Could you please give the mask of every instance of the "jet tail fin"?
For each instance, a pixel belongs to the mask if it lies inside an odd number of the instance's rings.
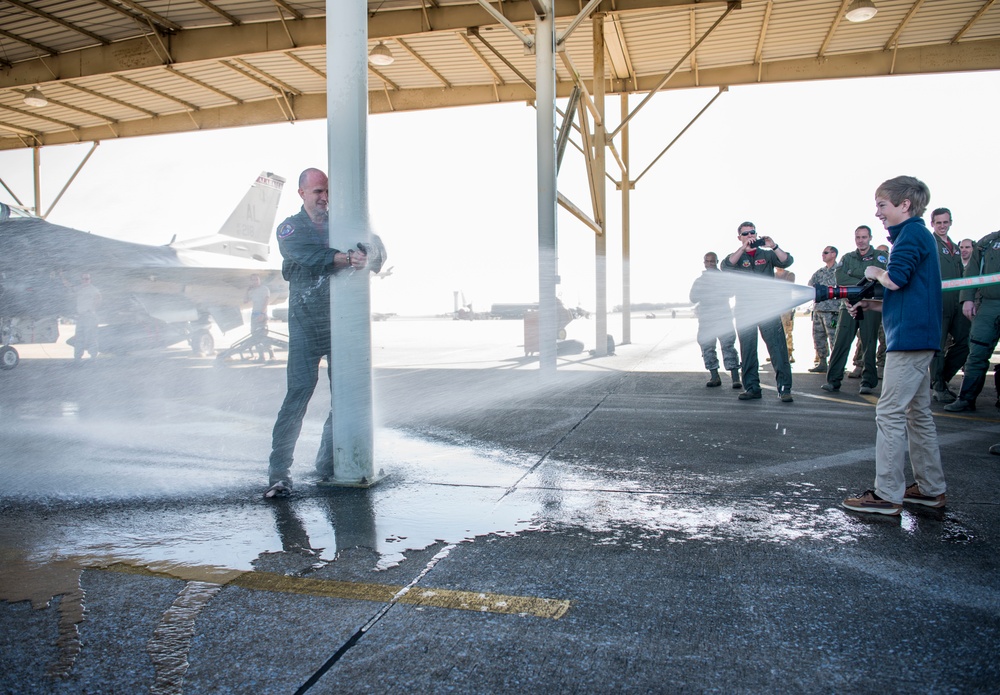
[[[273,233],[278,206],[285,179],[270,172],[262,172],[220,229],[215,235],[170,244],[172,248],[205,251],[266,261],[269,255],[269,241]]]

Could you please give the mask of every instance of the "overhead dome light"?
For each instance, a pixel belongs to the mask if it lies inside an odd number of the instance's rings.
[[[877,13],[877,9],[871,0],[853,0],[846,11],[845,16],[848,21],[855,22],[863,22],[872,19]]]
[[[36,86],[24,95],[23,102],[27,106],[39,108],[44,107],[48,104],[48,100],[37,86]]]
[[[389,48],[382,40],[377,45],[373,47],[369,54],[369,61],[373,64],[379,66],[386,66],[391,65],[394,61],[394,56]]]

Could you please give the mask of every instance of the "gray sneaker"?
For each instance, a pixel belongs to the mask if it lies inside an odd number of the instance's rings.
[[[874,390],[873,391],[873,387],[862,385],[859,389],[859,394],[864,395],[872,394]]]
[[[956,412],[975,411],[976,407],[974,402],[967,401],[960,398],[949,404],[944,406],[944,410],[950,412]]]
[[[831,392],[838,392],[840,389],[840,385],[836,385],[828,382],[822,385],[821,388],[826,391]]]
[[[956,394],[946,387],[943,388],[934,390],[933,395],[933,400],[945,404],[949,404],[954,402],[958,399]]]

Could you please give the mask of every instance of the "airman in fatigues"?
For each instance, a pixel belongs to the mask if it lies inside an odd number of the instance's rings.
[[[864,366],[860,393],[871,393],[878,383],[876,356],[879,329],[881,325],[881,314],[877,312],[865,312],[861,321],[852,317],[847,309],[845,300],[837,320],[837,329],[826,382],[821,388],[828,391],[839,391],[845,372],[845,367],[851,352],[851,345],[859,332],[864,352]],[[838,286],[855,286],[865,279],[865,269],[873,265],[885,270],[888,260],[886,255],[871,247],[871,229],[863,224],[855,230],[856,250],[845,254],[837,265],[836,276]]]
[[[760,320],[751,315],[757,310],[752,298],[736,292],[735,312],[742,365],[742,384],[745,390],[738,396],[740,400],[760,399],[762,395],[759,378],[758,343],[758,330],[765,343],[775,372],[779,397],[782,402],[792,402],[792,377],[782,325],[778,316]],[[738,236],[741,246],[723,260],[723,270],[747,273],[773,278],[775,268],[786,268],[794,262],[792,256],[779,248],[777,243],[768,236],[761,237],[761,244],[756,244],[758,239],[755,225],[750,222],[744,222],[738,226]]]
[[[960,290],[960,299],[963,315],[971,320],[969,339],[969,355],[965,365],[963,382],[957,400],[945,406],[945,410],[952,412],[975,410],[977,397],[983,389],[991,357],[1000,337],[1000,285],[995,284]],[[1000,273],[1000,230],[985,236],[975,244],[969,263],[964,272],[964,277],[970,277]]]
[[[735,348],[736,335],[729,301],[733,294],[732,290],[726,288],[724,280],[718,267],[718,257],[713,251],[704,255],[704,271],[694,282],[689,294],[690,301],[696,304],[695,311],[699,321],[697,340],[701,348],[704,365],[710,372],[710,380],[706,383],[706,387],[719,387],[722,383],[719,373],[719,362],[716,350],[716,341],[721,345],[724,366],[732,375],[734,389],[741,388],[739,369],[740,365],[738,353]]]
[[[828,299],[815,303],[812,314],[812,332],[817,361],[816,365],[807,371],[815,373],[824,373],[828,371],[828,358],[832,350],[835,338],[837,321],[840,305],[839,299]],[[822,258],[825,264],[814,273],[808,282],[809,286],[833,286],[837,285],[835,264],[837,259],[838,249],[832,246],[826,246],[822,253]]]
[[[948,383],[965,363],[969,353],[969,340],[970,322],[963,314],[958,291],[942,291],[942,337],[941,348],[931,364],[931,379],[934,400],[946,404],[956,401],[956,396],[948,387]],[[952,216],[948,208],[939,208],[934,210],[931,216],[931,224],[938,250],[942,280],[946,280],[962,277],[964,269],[959,248],[948,235],[952,222]]]

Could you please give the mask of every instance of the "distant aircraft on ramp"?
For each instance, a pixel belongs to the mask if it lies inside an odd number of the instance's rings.
[[[0,203],[0,369],[12,369],[20,360],[14,344],[57,342],[59,318],[75,315],[74,286],[86,272],[104,297],[99,312],[99,352],[122,353],[166,347],[187,341],[197,355],[214,351],[214,340],[209,330],[213,321],[224,332],[244,324],[241,308],[253,273],[271,291],[270,304],[287,301],[288,287],[279,270],[266,265],[284,178],[263,171],[217,234],[159,247],[120,241],[52,224]]]

